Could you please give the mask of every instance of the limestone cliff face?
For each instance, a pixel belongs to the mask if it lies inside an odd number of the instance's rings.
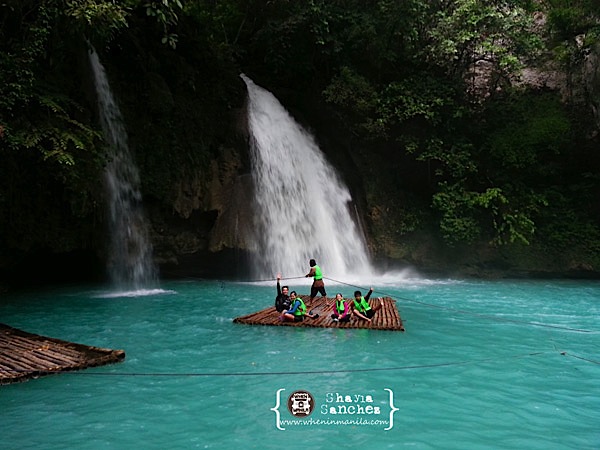
[[[213,163],[211,168],[213,176],[211,182],[211,210],[216,210],[218,214],[209,236],[208,251],[215,252],[228,248],[232,249],[255,250],[253,242],[254,216],[253,184],[251,176],[247,174],[241,174],[236,170],[231,170],[224,173],[217,164]]]
[[[173,187],[174,195],[171,214],[167,215],[164,211],[155,211],[152,215],[154,252],[156,261],[160,264],[180,266],[184,260],[204,257],[230,251],[239,251],[250,252],[255,250],[253,235],[254,225],[254,217],[253,182],[247,166],[247,147],[241,144],[238,148],[222,146],[219,150],[218,155],[209,162],[207,168],[190,171],[179,179]],[[243,138],[245,132],[244,119],[238,119],[237,130]],[[243,111],[239,111],[237,116],[244,116]]]
[[[215,159],[210,162],[208,173],[194,173],[190,177],[180,180],[175,189],[175,199],[171,218],[153,214],[155,256],[158,262],[178,264],[180,255],[192,255],[198,253],[216,253],[229,249],[252,250],[253,210],[252,183],[251,176],[243,171],[242,159],[239,152],[228,147]]]

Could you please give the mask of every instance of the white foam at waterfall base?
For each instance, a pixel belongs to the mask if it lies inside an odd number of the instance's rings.
[[[178,293],[172,290],[166,290],[157,288],[155,289],[141,289],[126,291],[112,291],[98,294],[93,297],[98,298],[112,298],[135,297],[143,297],[163,295],[169,295]]]
[[[372,270],[365,242],[351,213],[352,199],[348,189],[328,162],[311,134],[295,121],[273,94],[257,85],[246,76],[241,75],[248,88],[248,123],[250,135],[252,168],[256,195],[257,240],[258,256],[255,266],[258,275],[267,276],[281,272],[284,277],[301,276],[309,271],[309,259],[314,258],[326,277],[341,278],[354,274],[368,277]]]
[[[123,123],[122,116],[113,96],[105,71],[96,52],[92,48],[89,54],[98,100],[100,121],[108,147],[108,161],[106,166],[105,175],[110,211],[110,240],[108,267],[111,281],[116,288],[135,290],[153,287],[157,282],[156,270],[152,260],[152,249],[148,236],[148,229],[142,206],[142,198],[139,188],[140,183],[139,174],[128,147],[127,136]]]

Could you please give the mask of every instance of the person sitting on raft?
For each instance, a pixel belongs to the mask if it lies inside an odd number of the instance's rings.
[[[334,322],[349,322],[351,317],[351,308],[349,303],[350,302],[343,298],[342,293],[337,293],[335,299],[333,306],[333,314],[331,314],[331,317]]]
[[[299,322],[303,321],[305,316],[315,319],[319,317],[319,314],[312,314],[312,312],[307,312],[307,308],[302,299],[298,297],[295,291],[290,292],[291,309],[283,311],[279,319],[283,321],[288,321]]]
[[[354,295],[353,308],[353,312],[356,316],[369,322],[371,322],[376,312],[383,307],[383,299],[378,297],[379,303],[373,307],[369,305],[368,301],[374,289],[371,287],[368,293],[363,297],[360,291],[355,291]]]
[[[282,312],[282,311],[290,309],[292,303],[290,297],[288,293],[289,289],[287,286],[280,287],[281,274],[278,273],[277,278],[277,295],[275,301],[275,307],[278,312]]]

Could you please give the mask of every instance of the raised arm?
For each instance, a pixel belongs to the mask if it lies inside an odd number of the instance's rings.
[[[277,275],[277,295],[280,296],[281,294],[281,287],[280,285],[281,275],[279,272]]]

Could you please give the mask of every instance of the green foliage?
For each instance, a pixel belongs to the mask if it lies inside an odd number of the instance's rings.
[[[517,93],[507,101],[500,98],[499,107],[490,99],[490,107],[482,111],[469,102],[464,81],[478,60],[488,62],[489,90],[494,93],[496,78],[506,80],[520,69],[523,59],[538,55],[543,41],[533,30],[533,17],[529,12],[540,6],[533,2],[506,2],[463,0],[449,3],[427,2],[376,2],[377,8],[365,10],[359,20],[378,30],[378,37],[371,36],[373,53],[368,56],[390,63],[387,67],[376,63],[368,68],[355,54],[340,69],[323,92],[325,100],[336,106],[348,127],[359,137],[393,139],[402,145],[404,151],[430,166],[433,176],[433,207],[441,214],[440,227],[447,241],[455,243],[485,238],[496,244],[529,243],[535,233],[535,218],[545,203],[543,190],[516,189],[528,185],[527,175],[537,180],[556,173],[562,153],[568,145],[571,128],[569,120],[556,96],[540,96]],[[348,21],[345,28],[358,33],[351,42],[369,35],[366,27],[352,26]],[[332,34],[338,32],[333,19],[329,23]],[[373,66],[377,68],[377,75],[370,71]],[[515,171],[523,172],[515,179]],[[410,16],[411,21],[398,18]],[[400,68],[394,64],[404,62]]]
[[[113,1],[91,0],[66,0],[66,13],[74,19],[73,24],[80,32],[93,42],[107,42],[113,39],[116,34],[128,26],[127,18],[130,13],[130,8],[126,5],[120,5]]]
[[[3,11],[2,22],[9,25],[0,29],[0,120],[8,120],[22,104],[27,103],[34,95],[34,87],[36,80],[36,62],[44,56],[51,29],[52,16],[53,12],[44,7],[38,8],[29,23],[23,21],[19,16],[27,12],[14,8],[9,10],[5,7]],[[28,5],[22,5],[23,9]]]
[[[381,92],[377,110],[379,119],[388,126],[392,126],[414,120],[419,120],[427,122],[427,126],[438,127],[446,118],[450,107],[454,106],[453,97],[454,89],[442,80],[436,79],[426,74],[420,74],[423,76],[415,76],[389,83]]]
[[[97,150],[95,145],[99,140],[99,135],[91,127],[75,118],[83,109],[66,95],[59,93],[60,87],[50,85],[47,74],[53,69],[45,63],[44,57],[49,48],[54,31],[51,25],[63,16],[59,8],[41,6],[30,22],[21,21],[25,41],[12,40],[10,35],[4,42],[4,51],[0,60],[0,75],[3,81],[0,86],[0,115],[3,119],[4,134],[3,139],[5,146],[13,152],[28,151],[37,151],[43,155],[43,160],[52,163],[58,163],[59,170],[56,175],[63,180],[71,176],[77,176],[76,170],[67,168],[76,164],[75,152],[84,152],[89,151],[94,155]]]
[[[598,203],[596,194],[600,179],[599,175],[586,174],[575,184],[566,189],[558,186],[548,191],[549,206],[542,211],[539,220],[539,233],[543,238],[541,244],[545,251],[551,254],[560,255],[567,260],[575,260],[584,261],[597,270],[600,265],[600,228],[598,220],[590,216],[587,209],[580,206]],[[572,200],[577,197],[577,202]]]
[[[146,11],[147,16],[154,17],[162,27],[163,31],[163,36],[161,42],[168,45],[175,50],[179,36],[170,30],[177,24],[179,19],[177,11],[184,9],[180,0],[151,0],[145,2],[143,5]]]
[[[203,33],[210,45],[223,51],[231,51],[236,54],[237,49],[232,48],[238,43],[242,30],[248,19],[246,9],[252,9],[252,2],[239,2],[233,1],[221,2],[217,2],[210,0],[200,0],[193,2],[186,2],[184,6],[184,12],[188,16],[199,31]]]
[[[8,145],[16,151],[35,150],[41,152],[42,160],[53,164],[55,168],[55,175],[66,182],[69,177],[78,178],[82,174],[73,167],[78,159],[82,159],[82,153],[91,152],[96,159],[97,145],[101,140],[100,133],[88,126],[72,118],[67,109],[81,109],[74,102],[63,96],[40,95],[37,99],[39,105],[34,103],[29,106],[32,112],[28,119],[14,124],[14,133],[8,133],[6,137]]]
[[[446,137],[446,141],[425,140],[428,144],[423,152],[423,142],[418,147],[420,160],[437,162],[436,174],[440,179],[439,191],[433,195],[433,207],[441,213],[440,227],[446,240],[451,243],[470,241],[487,236],[493,244],[530,243],[535,234],[543,209],[549,205],[547,190],[566,167],[563,161],[568,157],[567,151],[573,139],[573,126],[565,108],[556,94],[514,91],[489,103],[472,130],[471,136],[462,136],[462,143],[455,138]]]
[[[547,26],[556,59],[564,63],[568,68],[583,61],[588,52],[600,41],[600,11],[596,0],[547,0]]]
[[[508,8],[505,1],[460,0],[441,5],[435,13],[435,20],[426,31],[427,42],[422,51],[422,56],[435,65],[446,68],[448,72],[462,74],[463,70],[479,60],[485,60],[494,64],[494,69],[498,74],[507,75],[521,68],[521,57],[530,56],[541,49],[542,43],[537,34],[533,32],[533,17],[526,11],[533,6],[531,2],[514,2]]]
[[[262,55],[262,60],[271,76],[285,77],[292,77],[306,84],[318,80],[320,70],[326,69],[329,63],[328,58],[337,51],[337,42],[331,32],[331,27],[346,14],[334,4],[323,0],[312,0],[303,2],[280,1],[266,2],[262,10],[253,11],[248,13],[252,22],[264,20],[264,24],[251,38],[253,49]],[[269,14],[267,19],[256,17],[266,10]]]
[[[447,184],[442,184],[441,191],[433,195],[433,207],[441,213],[440,226],[443,237],[449,245],[454,245],[460,242],[472,243],[481,235],[481,229],[477,219],[474,215],[474,199],[479,194],[471,192],[465,192],[461,186],[457,185],[451,186]]]
[[[548,27],[558,40],[567,40],[577,35],[586,33],[591,29],[598,28],[598,15],[599,11],[597,2],[594,0],[547,0],[548,6],[548,13],[547,15]]]
[[[528,245],[536,229],[532,216],[532,210],[536,212],[546,203],[544,199],[534,194],[530,194],[526,205],[520,205],[525,196],[515,196],[511,199],[501,188],[494,187],[488,188],[481,192],[467,191],[462,183],[453,184],[441,183],[440,191],[433,196],[433,207],[441,213],[440,227],[444,238],[451,245],[464,242],[472,243],[493,231],[491,243],[499,245],[518,242]]]
[[[96,212],[93,198],[96,194],[98,174],[103,163],[100,135],[88,121],[90,115],[83,105],[81,93],[73,95],[71,77],[79,75],[73,56],[83,48],[72,35],[77,32],[65,11],[65,3],[58,1],[22,2],[19,7],[3,8],[1,19],[8,26],[0,28],[0,131],[0,208],[5,212],[0,218],[0,233],[6,247],[26,250],[36,245],[54,248],[76,245],[65,233],[65,229],[84,227],[83,222]]]
[[[558,168],[552,164],[552,155],[558,155],[570,142],[571,127],[569,119],[558,97],[554,94],[526,95],[515,93],[490,105],[488,112],[492,126],[486,139],[489,149],[493,164],[508,168],[514,177],[513,170],[523,170],[527,172],[527,177],[532,175],[532,169],[544,176],[549,176],[553,175],[552,171]]]
[[[347,126],[359,135],[364,135],[374,137],[385,136],[385,124],[382,120],[376,119],[372,119],[377,108],[377,94],[372,86],[366,78],[358,74],[348,67],[342,67],[338,76],[334,77],[329,85],[323,92],[325,100],[336,107],[337,111],[341,111],[342,120],[351,121],[351,123],[347,122]]]
[[[474,158],[475,151],[472,143],[465,141],[461,142],[457,140],[447,144],[440,140],[435,138],[426,138],[423,143],[407,147],[407,151],[412,152],[419,150],[418,161],[437,162],[435,175],[442,179],[446,179],[450,177],[463,180],[467,177],[476,175],[478,171],[477,162]]]
[[[111,41],[120,33],[129,26],[129,22],[137,10],[141,10],[145,16],[152,18],[159,26],[162,32],[161,41],[175,50],[179,36],[173,31],[179,22],[179,12],[183,10],[183,6],[180,0],[126,0],[122,1],[110,0],[63,0],[65,13],[71,19],[70,24],[73,30],[84,36],[95,45],[101,47]]]

